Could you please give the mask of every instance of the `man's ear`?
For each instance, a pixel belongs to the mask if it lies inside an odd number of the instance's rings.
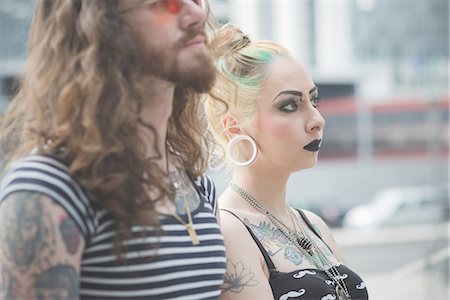
[[[243,133],[235,118],[231,115],[230,114],[226,114],[223,118],[222,121],[222,125],[224,129],[224,133],[229,137],[234,137],[232,136],[243,134]]]

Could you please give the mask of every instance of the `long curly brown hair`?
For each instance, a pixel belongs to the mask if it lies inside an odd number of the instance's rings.
[[[29,40],[26,68],[20,79],[19,89],[1,123],[0,145],[9,162],[37,148],[44,154],[58,153],[59,157],[68,164],[71,175],[88,191],[93,195],[95,200],[115,217],[121,240],[130,234],[131,225],[138,224],[159,227],[154,204],[169,194],[167,183],[162,178],[162,171],[154,161],[162,157],[155,146],[158,138],[153,127],[138,118],[143,99],[143,84],[140,80],[144,71],[138,56],[137,46],[128,28],[120,18],[117,0],[100,1],[62,0],[39,0],[36,4]],[[167,141],[170,149],[180,157],[185,169],[192,178],[204,172],[206,166],[208,138],[204,119],[199,118],[201,100],[198,94],[188,88],[176,87],[173,112],[168,124]],[[143,138],[137,134],[140,126],[147,127],[154,140],[154,157],[149,159],[146,155]]]

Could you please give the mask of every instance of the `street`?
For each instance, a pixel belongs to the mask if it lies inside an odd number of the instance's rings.
[[[449,253],[448,224],[417,226],[364,230],[334,229],[333,233],[347,260],[346,264],[359,274],[365,281],[368,287],[370,299],[377,300],[413,299],[420,300],[444,300],[449,299]]]

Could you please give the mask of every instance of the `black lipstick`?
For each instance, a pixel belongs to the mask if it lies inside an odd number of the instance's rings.
[[[316,152],[320,149],[321,139],[316,139],[314,140],[302,148],[308,151],[315,152]]]

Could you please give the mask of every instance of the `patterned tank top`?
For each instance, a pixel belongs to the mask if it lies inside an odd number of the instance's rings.
[[[338,299],[336,292],[335,282],[329,277],[325,271],[313,268],[299,269],[289,272],[281,272],[277,270],[267,251],[253,232],[252,229],[235,214],[229,210],[221,209],[230,213],[242,222],[259,248],[263,256],[269,270],[269,282],[275,300],[281,300],[295,299],[302,300],[333,300]],[[341,263],[337,268],[347,288],[352,300],[368,300],[368,293],[365,284],[357,274]],[[311,231],[315,234],[322,240],[322,239],[303,212],[301,210],[297,210]]]

